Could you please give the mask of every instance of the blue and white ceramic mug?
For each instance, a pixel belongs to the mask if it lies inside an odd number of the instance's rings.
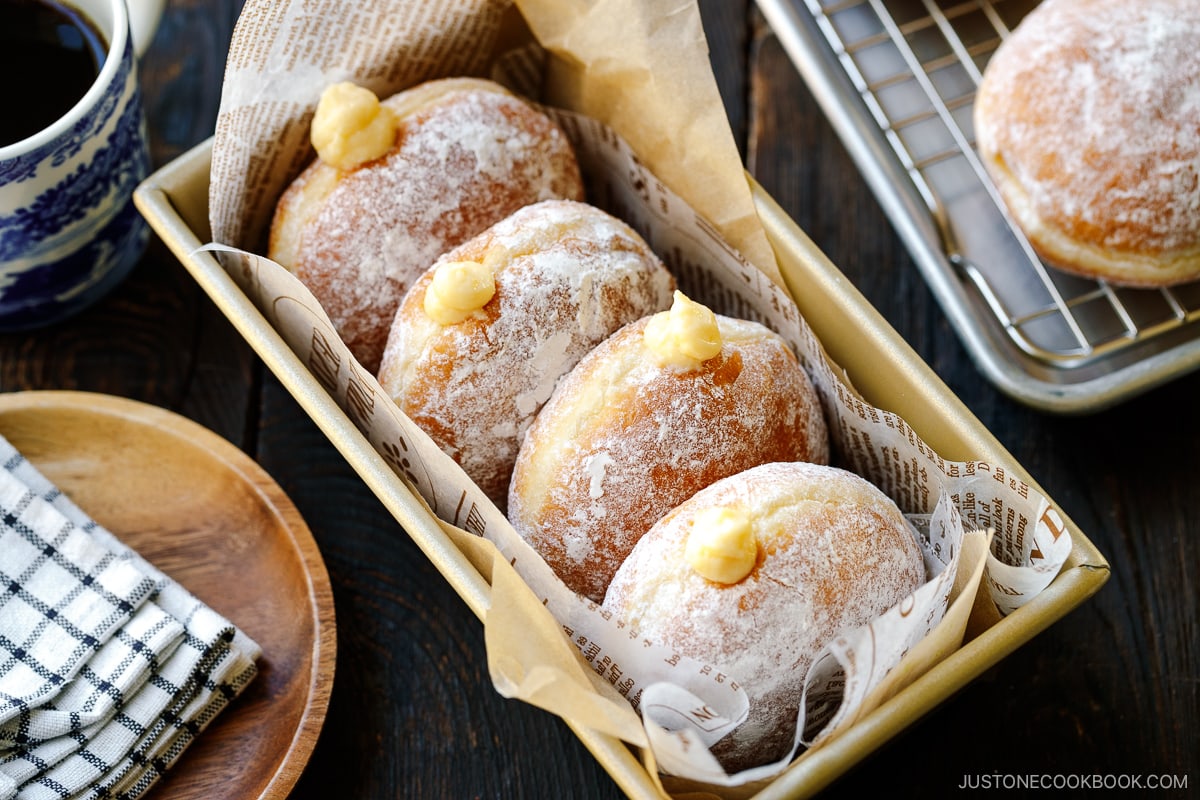
[[[108,46],[99,74],[85,94],[62,117],[25,139],[0,146],[0,331],[24,330],[50,324],[84,309],[109,292],[130,272],[142,255],[149,236],[148,228],[132,202],[133,191],[149,172],[150,160],[137,73],[137,55],[150,39],[161,12],[161,0],[111,0],[67,0],[94,23]]]

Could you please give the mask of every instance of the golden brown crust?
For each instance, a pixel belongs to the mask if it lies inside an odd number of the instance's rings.
[[[599,602],[613,574],[642,534],[671,508],[718,479],[765,462],[798,460],[825,463],[829,456],[828,434],[816,389],[783,339],[757,323],[717,316],[723,344],[722,353],[692,372],[660,367],[646,351],[642,335],[648,319],[629,324],[589,353],[563,380],[529,430],[518,455],[509,492],[508,514],[516,530],[533,546],[571,589]]]
[[[508,483],[521,439],[560,378],[591,349],[623,325],[670,306],[674,281],[659,259],[627,224],[594,207],[574,201],[552,200],[525,207],[445,255],[417,280],[398,310],[380,368],[379,381],[400,407],[450,455],[502,509],[506,503]],[[439,325],[424,311],[425,292],[439,263],[468,260],[493,266],[497,292],[481,310],[458,323]]]
[[[472,79],[449,79],[426,83],[382,101],[401,119],[395,147],[387,156],[344,172],[316,160],[281,196],[272,226],[269,256],[293,271],[315,295],[362,366],[375,373],[398,303],[411,284],[438,256],[525,205],[551,198],[583,199],[582,181],[573,151],[564,134],[548,117],[496,84]]]
[[[1029,14],[989,61],[975,101],[975,128],[978,150],[1012,216],[1042,257],[1059,268],[1125,285],[1162,286],[1200,278],[1200,47],[1200,6],[1191,0],[1047,0]]]
[[[662,519],[640,540],[613,579],[602,606],[639,635],[721,669],[745,688],[750,700],[749,718],[713,748],[726,771],[734,772],[784,758],[792,747],[805,674],[813,659],[838,631],[870,622],[923,584],[926,573],[915,535],[894,503],[869,482],[850,472],[831,467],[794,462],[766,464],[726,478],[694,495]],[[730,586],[709,581],[691,569],[684,553],[693,524],[709,508],[735,508],[749,517],[759,548],[758,561],[748,576]]]

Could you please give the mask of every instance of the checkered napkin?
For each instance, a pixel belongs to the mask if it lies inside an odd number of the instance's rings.
[[[255,676],[260,649],[248,636],[93,522],[0,436],[0,799],[136,798],[145,792],[209,723]]]

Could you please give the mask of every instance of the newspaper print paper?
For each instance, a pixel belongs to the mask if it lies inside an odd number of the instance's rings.
[[[636,745],[648,744],[663,771],[719,785],[735,785],[777,773],[787,761],[732,776],[723,775],[705,748],[739,723],[748,706],[744,690],[720,665],[698,664],[647,641],[566,590],[484,495],[397,407],[350,355],[312,295],[281,267],[232,245],[257,240],[285,183],[311,155],[305,135],[321,85],[352,77],[383,93],[438,75],[482,72],[501,41],[513,9],[505,2],[458,3],[461,15],[449,15],[444,3],[361,3],[361,14],[341,16],[333,30],[313,28],[298,5],[249,3],[235,36],[217,130],[210,195],[214,241],[210,249],[396,473],[444,522],[492,542],[592,669],[634,707],[658,709],[645,715],[645,729],[620,733]],[[767,271],[745,260],[718,229],[662,183],[615,132],[582,115],[550,108],[577,147],[592,202],[629,222],[663,258],[686,294],[723,314],[762,321],[790,340],[819,387],[841,462],[879,485],[922,524],[929,583],[864,630],[839,637],[815,663],[808,679],[812,695],[797,735],[797,746],[812,745],[859,713],[903,656],[923,641],[940,637],[952,651],[961,641],[965,619],[939,630],[959,568],[979,579],[975,564],[959,564],[965,530],[993,530],[1009,565],[987,552],[986,584],[1002,614],[1044,588],[1071,550],[1069,536],[1053,508],[1027,486],[984,463],[946,462],[922,442],[901,418],[866,404],[841,378],[791,300]],[[428,70],[429,41],[409,38],[413,30],[429,31],[452,59]],[[356,62],[320,43],[331,36],[372,51]],[[665,14],[663,3],[613,3],[632,15]],[[552,5],[565,17],[587,11],[574,3],[534,3],[543,10]],[[573,708],[539,695],[537,703],[569,718]],[[266,34],[271,45],[243,53],[247,37]],[[518,72],[536,69],[536,60],[517,59]],[[520,688],[522,675],[508,682],[499,677],[497,687]],[[489,663],[505,661],[489,642]],[[376,61],[382,51],[393,59],[385,69]],[[977,585],[964,587],[968,607]],[[677,18],[694,25],[691,12]]]

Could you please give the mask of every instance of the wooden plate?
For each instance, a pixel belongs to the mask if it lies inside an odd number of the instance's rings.
[[[290,500],[267,473],[239,449],[200,425],[166,410],[127,399],[85,392],[23,392],[0,394],[0,433],[89,515],[256,640],[263,649],[258,677],[198,737],[147,797],[181,800],[224,798],[286,798],[313,750],[327,709],[335,662],[335,622],[329,578],[311,533]]]

